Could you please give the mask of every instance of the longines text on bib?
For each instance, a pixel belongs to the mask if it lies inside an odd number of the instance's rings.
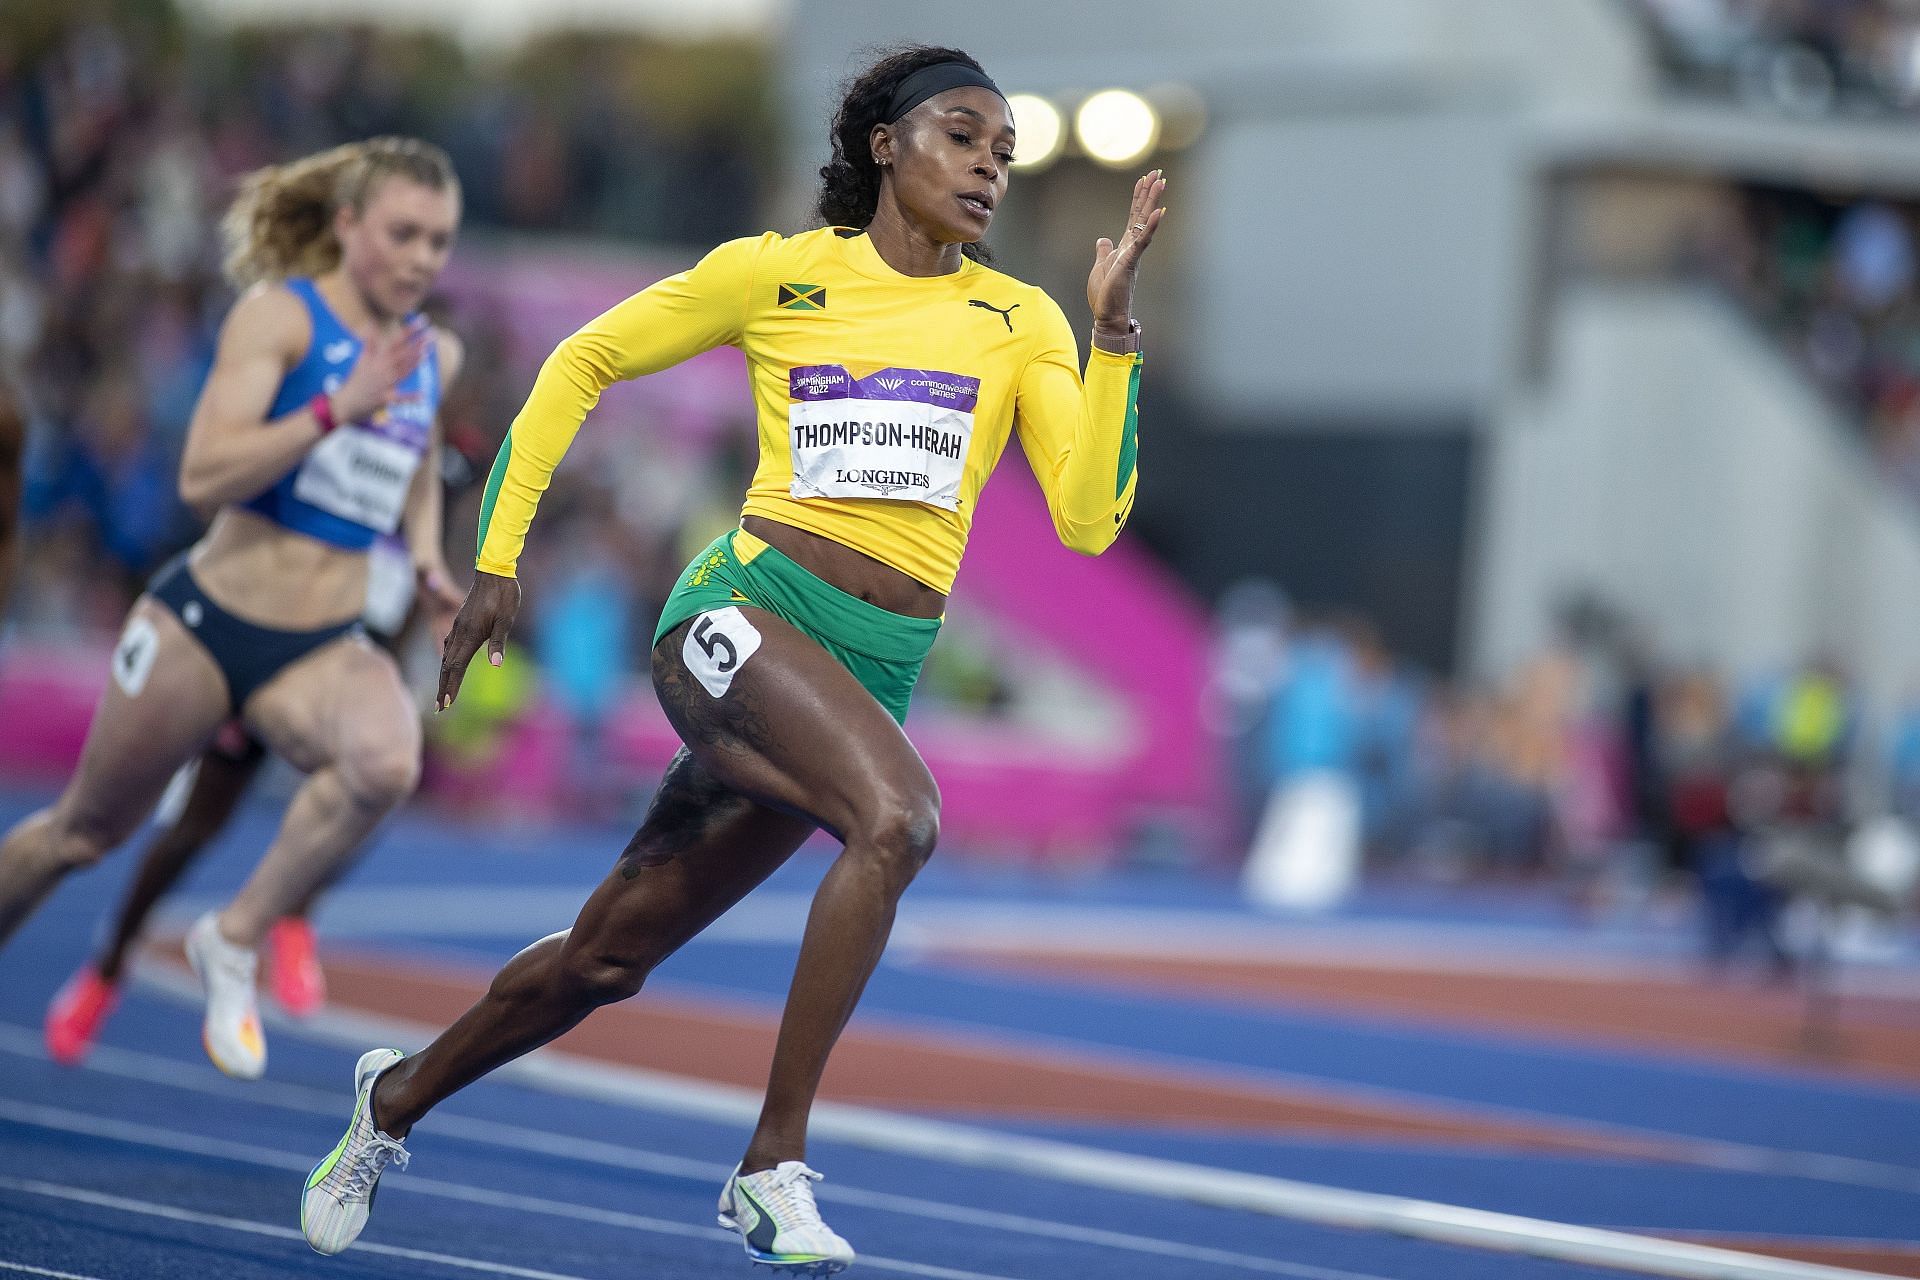
[[[980,379],[936,370],[887,368],[857,379],[842,365],[799,366],[790,371],[790,442],[794,477],[789,491],[796,498],[869,498],[920,502],[950,510],[956,509],[973,427]]]

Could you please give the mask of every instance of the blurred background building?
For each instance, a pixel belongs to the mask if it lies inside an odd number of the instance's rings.
[[[1920,807],[1920,56],[1920,5],[1908,0],[1216,0],[1177,7],[1116,0],[1091,23],[1078,8],[981,0],[958,36],[941,13],[868,0],[715,6],[384,3],[317,12],[291,0],[10,0],[0,21],[0,364],[29,409],[25,562],[0,648],[0,767],[44,781],[69,766],[112,632],[147,572],[195,532],[171,485],[184,428],[226,303],[212,227],[238,173],[372,132],[417,133],[448,147],[465,182],[467,229],[438,308],[473,353],[447,414],[454,559],[471,552],[472,491],[547,349],[591,313],[736,234],[805,228],[834,92],[879,34],[965,44],[1017,98],[1021,167],[992,239],[999,262],[1080,314],[1092,240],[1116,230],[1131,171],[1165,165],[1172,213],[1145,272],[1139,306],[1151,354],[1142,407],[1144,485],[1129,542],[1098,563],[1057,551],[1017,459],[995,483],[912,725],[947,793],[956,855],[1238,867],[1251,847],[1286,865],[1309,830],[1348,849],[1324,887],[1336,898],[1352,875],[1547,879],[1597,911],[1700,888],[1713,949],[1782,954],[1777,912],[1796,896],[1889,909],[1911,894],[1909,821]],[[547,501],[529,559],[519,663],[437,725],[431,800],[618,813],[643,792],[672,742],[640,676],[654,611],[685,556],[735,517],[753,438],[736,356],[722,352],[607,398]]]

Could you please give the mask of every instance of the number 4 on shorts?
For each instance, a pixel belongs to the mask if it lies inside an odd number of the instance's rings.
[[[682,654],[684,664],[714,698],[720,698],[727,693],[736,674],[762,643],[762,636],[737,607],[730,606],[698,615],[684,642]]]

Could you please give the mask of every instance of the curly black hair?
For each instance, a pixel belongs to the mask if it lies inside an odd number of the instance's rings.
[[[831,127],[832,156],[820,170],[821,186],[815,209],[825,225],[866,228],[875,216],[881,183],[880,169],[872,157],[869,139],[873,126],[887,122],[882,117],[893,92],[904,78],[927,66],[954,61],[986,74],[978,62],[961,50],[936,46],[911,45],[893,48],[845,84]],[[982,243],[965,243],[961,249],[966,256],[983,263],[991,260],[991,254]]]

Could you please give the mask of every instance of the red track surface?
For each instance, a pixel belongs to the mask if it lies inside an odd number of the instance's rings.
[[[1720,1237],[1688,1235],[1669,1237],[1697,1244],[1900,1277],[1920,1277],[1920,1248],[1893,1244],[1865,1244],[1853,1247],[1822,1241],[1776,1238]]]
[[[1392,1106],[1337,1095],[1130,1063],[1120,1056],[1073,1055],[1015,1047],[997,1040],[893,1029],[857,1018],[841,1039],[823,1083],[823,1098],[913,1111],[1293,1134],[1327,1133],[1400,1142],[1427,1141],[1658,1159],[1671,1153],[1659,1144],[1585,1132],[1577,1126],[1532,1125],[1483,1118],[1465,1110]],[[645,993],[631,1001],[602,1010],[557,1042],[556,1048],[591,1059],[756,1089],[764,1086],[778,1024],[773,1011]],[[333,1000],[349,1007],[438,1026],[448,1024],[482,995],[492,975],[446,968],[425,968],[329,952],[326,968]]]
[[[1850,996],[1837,1002],[1832,1031],[1809,1044],[1805,998],[1796,991],[1712,982],[1624,982],[1614,979],[1489,972],[1425,971],[1407,968],[1104,955],[1000,951],[948,956],[951,963],[1024,971],[1163,993],[1239,998],[1529,1033],[1604,1045],[1694,1051],[1777,1065],[1814,1066],[1920,1084],[1920,1000]]]

